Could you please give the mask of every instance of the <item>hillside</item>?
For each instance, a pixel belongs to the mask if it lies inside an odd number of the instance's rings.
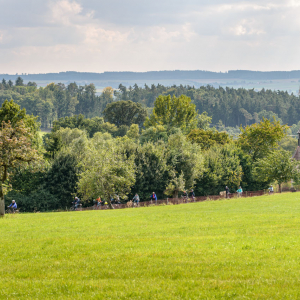
[[[167,206],[109,211],[100,211],[9,215],[0,220],[0,234],[2,238],[0,263],[1,267],[0,275],[2,286],[0,298],[7,299],[227,299],[296,299],[300,297],[299,286],[299,254],[300,238],[298,233],[300,220],[298,215],[300,193],[289,193],[242,199],[237,199],[173,206]]]
[[[20,75],[24,79],[25,83],[32,81],[36,82],[40,86],[45,86],[51,82],[68,84],[74,82],[80,85],[94,83],[99,92],[105,87],[110,86],[117,89],[120,83],[128,87],[137,84],[140,86],[156,84],[161,84],[166,86],[173,85],[188,85],[197,87],[211,85],[217,88],[220,86],[225,88],[226,87],[254,89],[258,90],[265,89],[287,91],[291,93],[297,94],[299,90],[300,71],[273,71],[269,72],[242,70],[230,70],[227,72],[215,72],[199,70],[193,70],[189,71],[183,70],[175,70],[171,71],[128,72],[107,72],[99,73],[70,71],[55,73],[33,74],[0,74],[0,81],[2,79],[15,81]]]

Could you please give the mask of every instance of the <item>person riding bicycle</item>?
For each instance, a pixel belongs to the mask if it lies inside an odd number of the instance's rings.
[[[97,207],[101,206],[101,197],[100,196],[94,201],[95,203],[95,207]]]
[[[183,199],[186,200],[188,199],[188,195],[186,191],[184,189],[182,196]]]
[[[240,185],[239,188],[237,191],[238,197],[241,197],[243,192],[242,188]]]
[[[190,197],[194,202],[195,198],[195,194],[193,189],[191,189],[190,196]]]
[[[157,197],[155,193],[154,191],[150,197],[150,200],[152,201],[156,200],[155,201],[157,205]]]
[[[274,191],[272,184],[268,189],[269,190],[269,194],[273,193]]]
[[[75,211],[79,206],[80,204],[80,199],[77,197],[75,197],[75,199],[73,203]]]
[[[133,200],[134,204],[135,202],[138,207],[139,203],[140,199],[138,194],[136,193],[132,200]]]
[[[14,213],[17,208],[17,204],[14,199],[13,201],[12,199],[12,203],[7,207]]]
[[[225,188],[226,198],[229,198],[229,189],[227,185]]]

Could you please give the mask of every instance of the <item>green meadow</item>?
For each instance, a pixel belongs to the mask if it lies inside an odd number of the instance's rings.
[[[1,282],[0,299],[300,299],[300,193],[285,193],[268,196],[177,205],[125,209],[121,210],[24,214],[8,215],[0,221],[0,278]]]

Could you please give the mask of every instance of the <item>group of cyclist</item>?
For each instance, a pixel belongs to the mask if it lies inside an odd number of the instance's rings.
[[[102,200],[101,197],[98,197],[98,198],[94,200],[94,205],[95,207],[106,206],[108,205],[108,201]],[[113,205],[117,205],[121,204],[118,194],[117,196],[116,194],[115,198],[111,197],[110,199],[110,203]]]
[[[187,191],[185,191],[183,192],[182,197],[185,201],[188,201],[188,199],[192,199],[193,202],[195,199],[195,194],[193,189],[192,188],[190,192],[189,195]]]
[[[100,199],[102,198],[100,197],[98,197],[98,198],[94,200],[94,207],[97,208],[101,207],[102,206],[108,206],[108,201]],[[192,189],[189,194],[185,191],[183,192],[182,197],[183,199],[187,201],[190,197],[193,201],[195,198],[195,194],[193,189]],[[138,207],[140,202],[140,198],[137,192],[132,199],[131,202],[132,200],[133,207]],[[118,195],[116,195],[115,198],[111,197],[110,199],[110,203],[113,205],[118,206],[120,203],[121,205],[120,199]],[[155,201],[155,204],[157,204],[157,200],[158,200],[157,196],[155,192],[154,192],[149,196],[150,201]],[[80,199],[77,197],[75,197],[75,202],[74,200],[73,204],[76,210],[80,202]]]

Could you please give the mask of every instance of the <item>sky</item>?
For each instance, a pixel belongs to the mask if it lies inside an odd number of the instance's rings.
[[[207,70],[211,71],[246,70],[270,71],[275,70],[300,70],[300,0],[253,0],[249,1],[229,0],[95,0],[0,0],[0,73],[43,73],[67,71],[93,72],[114,71],[136,71],[140,72],[158,70]]]

